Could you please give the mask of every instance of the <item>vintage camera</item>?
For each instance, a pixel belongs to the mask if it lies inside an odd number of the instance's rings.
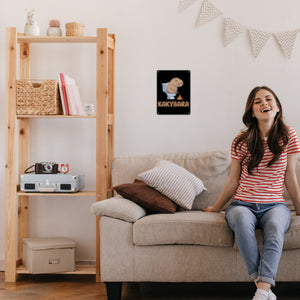
[[[37,163],[34,165],[35,173],[36,174],[57,174],[58,172],[58,164],[57,164],[53,162],[40,162],[42,163]]]

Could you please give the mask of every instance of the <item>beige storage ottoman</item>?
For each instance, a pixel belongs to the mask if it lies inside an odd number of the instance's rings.
[[[75,251],[76,243],[68,239],[64,238],[24,238],[23,241],[23,262],[24,266],[28,269],[30,273],[36,274],[47,273],[55,273],[60,272],[75,271]]]

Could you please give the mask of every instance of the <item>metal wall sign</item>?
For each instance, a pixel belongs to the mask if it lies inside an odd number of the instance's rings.
[[[157,70],[157,114],[162,115],[171,115],[190,114],[191,101],[190,96],[190,70]]]

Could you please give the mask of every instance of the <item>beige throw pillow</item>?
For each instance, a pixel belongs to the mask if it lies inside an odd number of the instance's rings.
[[[175,202],[178,205],[186,209],[191,209],[196,196],[206,189],[201,180],[197,177],[188,171],[184,168],[176,164],[166,160],[160,160],[153,168],[138,175],[138,178],[142,180],[147,184]]]

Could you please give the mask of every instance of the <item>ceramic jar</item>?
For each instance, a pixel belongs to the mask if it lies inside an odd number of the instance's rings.
[[[27,36],[39,36],[40,34],[40,29],[38,25],[36,24],[26,24],[24,30],[24,34]]]
[[[51,19],[49,22],[49,28],[47,30],[47,36],[62,36],[62,29],[60,27],[61,24],[59,20],[55,19]]]
[[[59,27],[49,27],[47,30],[47,36],[62,36],[62,29]]]

